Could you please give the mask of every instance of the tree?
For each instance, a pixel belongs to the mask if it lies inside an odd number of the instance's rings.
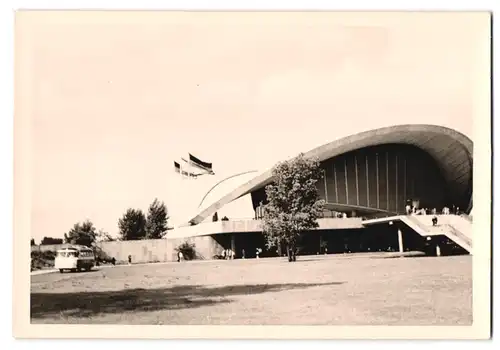
[[[96,239],[99,242],[105,242],[116,241],[116,238],[112,237],[109,233],[101,229],[102,230],[99,230],[97,234]]]
[[[167,232],[167,222],[169,218],[167,209],[164,203],[157,200],[159,199],[155,199],[148,209],[147,221],[146,226],[146,239],[159,239],[165,236]]]
[[[143,212],[139,209],[135,209],[129,208],[123,216],[118,223],[119,229],[119,233],[122,240],[138,240],[146,238],[146,218]]]
[[[80,245],[85,245],[83,246],[91,247],[96,240],[97,235],[96,230],[93,224],[90,220],[86,220],[83,222],[74,224],[73,228],[69,232],[64,234],[65,243]]]
[[[301,153],[298,157],[278,164],[273,168],[272,173],[274,181],[265,188],[268,203],[264,205],[263,230],[268,247],[279,246],[283,241],[286,245],[289,261],[296,261],[297,242],[302,233],[318,227],[317,219],[321,216],[325,202],[319,199],[319,194],[316,184],[322,178],[323,174],[319,161],[315,159],[307,158]]]
[[[47,237],[45,237],[41,240],[40,245],[54,245],[61,244],[63,243],[63,239],[59,238]]]

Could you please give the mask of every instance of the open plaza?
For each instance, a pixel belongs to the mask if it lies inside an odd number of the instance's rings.
[[[101,267],[89,272],[67,274],[51,273],[31,276],[31,323],[76,324],[217,325],[469,325],[472,321],[472,255],[438,257],[402,257],[397,253],[355,254],[334,254],[326,256],[302,256],[294,263],[290,263],[284,258],[272,258],[149,264],[127,266]]]

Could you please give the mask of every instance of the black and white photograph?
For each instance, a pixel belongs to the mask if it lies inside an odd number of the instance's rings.
[[[355,327],[388,326],[375,333],[386,338],[404,337],[389,326],[410,327],[408,337],[445,338],[490,338],[491,193],[490,64],[491,14],[487,12],[382,12],[50,11],[19,10],[15,22],[16,65],[15,166],[15,283],[26,283],[26,292],[14,293],[19,337],[69,337],[61,330],[70,325],[135,326],[119,337],[149,336],[139,326],[353,326],[349,338],[374,336]],[[104,330],[94,336],[106,337]]]

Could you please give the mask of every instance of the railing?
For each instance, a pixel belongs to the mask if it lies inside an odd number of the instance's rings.
[[[421,230],[424,232],[428,232],[429,230],[429,226],[425,225],[417,218],[411,215],[407,215],[409,216],[403,216],[403,218],[405,218],[409,221],[414,224]],[[404,219],[403,220],[404,222]]]
[[[465,242],[471,249],[472,247],[472,240],[460,231],[451,225],[447,224],[443,226],[446,226],[449,231],[451,231],[451,233],[459,238]]]
[[[419,218],[409,215],[411,216],[406,216],[409,220],[425,232],[440,233],[455,241],[452,236],[454,236],[460,240],[469,247],[463,247],[467,249],[472,249],[472,239],[451,224],[449,223],[435,225],[424,225]],[[455,242],[461,245],[460,242]]]
[[[461,214],[460,216],[464,218],[470,222],[472,223],[473,219],[474,218],[470,215],[466,214]]]

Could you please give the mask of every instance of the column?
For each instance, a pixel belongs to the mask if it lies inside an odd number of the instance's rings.
[[[404,250],[403,249],[403,241],[402,232],[398,227],[397,235],[398,233],[398,239],[399,251],[401,254]]]
[[[235,235],[233,232],[231,235],[231,249],[233,252],[235,256],[236,254],[235,239]]]
[[[377,200],[377,204],[376,208],[378,209],[380,208],[379,193],[379,166],[378,153],[376,153],[376,177],[377,197],[376,195]]]
[[[335,163],[333,163],[334,182],[335,184],[335,203],[339,203],[338,196],[337,179]]]
[[[354,156],[355,168],[355,176],[356,182],[355,180],[356,188],[356,205],[360,206],[359,205],[359,186],[358,173],[357,158],[358,157]]]
[[[328,203],[328,197],[327,180],[327,174],[326,172],[327,168],[325,165],[325,168],[323,170],[324,181],[325,191],[325,202]]]
[[[344,161],[344,168],[345,182],[346,200],[346,204],[349,205],[349,197],[348,182],[347,165],[347,158],[345,158]]]

